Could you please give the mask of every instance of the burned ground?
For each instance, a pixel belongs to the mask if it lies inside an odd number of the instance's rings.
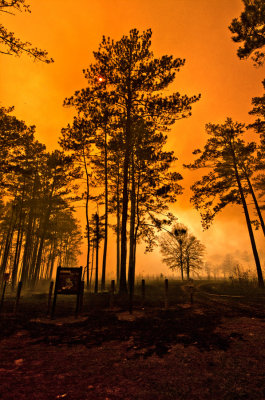
[[[1,321],[0,362],[1,396],[2,400],[26,399],[50,400],[64,398],[68,400],[103,399],[228,399],[265,399],[264,363],[265,353],[265,315],[262,302],[245,301],[226,297],[207,296],[201,293],[193,306],[187,303],[170,306],[168,310],[155,307],[136,308],[131,316],[126,310],[118,309],[95,310],[84,313],[83,318],[76,321],[58,317],[53,321],[31,315],[18,314],[16,318],[7,313],[2,315]]]

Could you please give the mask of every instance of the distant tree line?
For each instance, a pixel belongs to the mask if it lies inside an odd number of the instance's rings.
[[[59,264],[66,266],[75,265],[80,251],[80,246],[82,237],[80,228],[71,205],[74,198],[75,187],[73,185],[74,180],[80,176],[79,169],[73,164],[73,160],[61,151],[47,152],[44,145],[34,139],[35,127],[29,126],[12,115],[13,108],[7,109],[1,107],[0,112],[0,248],[0,275],[2,279],[4,273],[10,272],[12,285],[14,288],[18,280],[34,288],[39,279],[51,279],[55,266]]]

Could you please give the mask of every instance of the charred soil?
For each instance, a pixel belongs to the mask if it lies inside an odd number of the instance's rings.
[[[180,304],[165,310],[158,308],[136,308],[131,316],[126,310],[115,309],[96,310],[84,314],[80,320],[56,317],[53,321],[43,318],[37,318],[30,314],[19,314],[15,317],[7,313],[1,315],[0,368],[0,398],[4,400],[53,400],[57,399],[76,400],[163,399],[214,399],[218,400],[247,399],[265,399],[265,374],[264,370],[265,350],[265,309],[261,303],[255,304],[227,298],[211,298],[200,295],[194,305]]]

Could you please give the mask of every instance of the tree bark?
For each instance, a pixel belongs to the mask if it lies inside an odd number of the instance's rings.
[[[96,213],[95,217],[96,223],[96,259],[95,276],[95,293],[98,293],[98,265],[99,247],[99,217],[97,213]]]
[[[263,274],[262,273],[259,257],[258,252],[256,246],[255,240],[251,223],[247,206],[239,174],[235,155],[233,148],[232,147],[232,152],[234,167],[236,179],[238,186],[241,199],[245,216],[252,248],[253,253],[256,265],[258,280],[259,287],[264,288]]]
[[[18,230],[17,237],[16,249],[13,267],[12,271],[12,275],[11,282],[12,290],[14,290],[16,286],[18,272],[20,256],[21,252],[23,237],[24,232],[22,224],[21,224]]]
[[[127,86],[127,96],[126,113],[126,128],[125,132],[126,136],[125,145],[125,153],[123,171],[123,188],[122,211],[122,216],[121,239],[121,254],[120,277],[120,285],[119,290],[120,294],[127,294],[126,273],[127,244],[127,234],[128,200],[128,175],[130,158],[131,148],[131,114],[132,104],[131,81],[131,66],[132,48],[130,48],[130,58],[128,75]]]
[[[249,178],[247,174],[245,174],[248,184],[255,206],[260,222],[264,236],[265,236],[265,226],[264,222],[259,205],[257,201],[257,200],[253,187]]]
[[[120,273],[120,198],[119,194],[120,186],[120,173],[119,164],[119,160],[118,158],[117,165],[117,188],[116,192],[117,200],[117,224],[116,239],[116,243],[117,251],[116,249],[117,254],[116,267],[116,280],[117,286],[119,285]]]
[[[90,285],[90,289],[92,286],[91,287],[92,282],[92,277],[94,266],[94,258],[95,244],[95,240],[93,240],[92,252],[91,261],[90,277],[89,283]]]
[[[104,154],[104,164],[105,186],[105,216],[104,221],[105,219],[104,245],[103,254],[102,269],[101,286],[101,290],[105,290],[106,268],[107,249],[108,241],[108,161],[107,140],[107,128],[105,124],[105,133]]]
[[[89,270],[90,250],[90,232],[89,219],[88,212],[89,196],[89,192],[90,186],[88,170],[86,156],[85,157],[84,146],[83,148],[83,160],[85,168],[86,178],[86,184],[87,188],[86,193],[86,202],[85,206],[86,214],[86,218],[87,238],[87,248],[86,267],[86,272],[87,270],[86,277],[86,283],[88,289],[89,285]]]
[[[9,227],[7,232],[6,237],[3,255],[2,257],[0,273],[0,277],[2,277],[5,272],[7,264],[9,254],[11,245],[12,244],[13,236],[15,228],[16,222],[16,218],[13,205],[12,206],[12,210],[10,218],[10,222]]]
[[[136,205],[135,190],[135,184],[134,163],[134,156],[132,151],[131,156],[132,160],[131,161],[131,170],[132,168],[131,177],[131,206],[130,227],[130,244],[129,261],[128,278],[129,288],[131,296],[133,295],[134,287],[134,280],[135,276],[134,261],[135,229]]]
[[[31,204],[28,216],[28,222],[27,226],[25,242],[23,256],[21,275],[21,280],[24,285],[27,281],[28,277],[29,270],[28,272],[32,243],[32,238],[33,224],[36,218],[34,215],[35,201],[35,197],[37,185],[37,174],[35,174],[33,186],[31,196],[32,194],[31,200]]]
[[[37,266],[37,258],[39,247],[39,243],[40,237],[39,239],[38,233],[35,238],[35,241],[32,256],[31,261],[31,265],[30,269],[29,278],[31,288],[35,288],[34,287],[36,283],[38,273]]]

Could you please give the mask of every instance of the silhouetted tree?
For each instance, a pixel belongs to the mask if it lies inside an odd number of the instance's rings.
[[[93,143],[95,143],[95,136],[96,128],[94,122],[86,116],[86,118],[82,118],[80,115],[74,118],[72,125],[68,125],[67,128],[63,128],[61,132],[62,133],[59,142],[63,149],[71,152],[77,165],[80,165],[85,177],[85,191],[83,195],[85,198],[86,230],[87,245],[86,274],[87,288],[89,285],[89,274],[90,252],[90,229],[89,206],[92,170],[93,148]]]
[[[74,167],[72,158],[65,155],[62,151],[56,150],[51,153],[47,153],[47,158],[42,170],[42,191],[41,195],[42,209],[42,213],[39,226],[39,241],[36,261],[34,268],[33,284],[34,284],[38,275],[41,264],[42,257],[42,253],[52,211],[57,207],[61,205],[65,207],[64,201],[62,198],[68,197],[73,189],[73,184],[74,179],[79,178],[79,168]]]
[[[104,243],[102,263],[101,287],[104,291],[105,285],[108,236],[109,182],[109,172],[111,156],[109,152],[109,147],[108,142],[116,135],[117,125],[114,117],[118,115],[114,108],[112,95],[106,91],[105,81],[99,73],[94,71],[92,65],[88,70],[84,71],[85,76],[88,80],[89,86],[81,91],[76,91],[73,97],[65,99],[64,106],[74,106],[78,112],[78,119],[84,123],[88,123],[90,127],[86,132],[86,136],[90,138],[90,142],[94,144],[93,149],[93,153],[90,158],[90,164],[93,170],[95,186],[99,188],[103,183],[104,191],[97,199],[98,204],[104,204],[105,211],[104,214]]]
[[[161,95],[162,91],[174,80],[175,74],[184,64],[184,60],[170,56],[165,56],[155,59],[150,49],[151,43],[151,29],[141,34],[134,28],[128,35],[115,42],[109,38],[103,38],[98,51],[94,52],[95,62],[83,72],[88,82],[88,87],[78,92],[72,97],[66,100],[66,104],[75,106],[83,118],[93,119],[97,125],[98,137],[102,139],[95,146],[103,145],[103,151],[105,186],[105,207],[108,205],[107,195],[109,190],[106,182],[112,181],[108,172],[112,169],[110,162],[113,158],[111,151],[111,142],[116,142],[116,148],[121,156],[119,167],[119,180],[115,181],[122,186],[122,196],[116,199],[122,204],[121,227],[120,292],[127,292],[126,277],[127,230],[128,215],[130,210],[130,248],[129,263],[134,264],[133,260],[135,252],[135,227],[137,203],[136,198],[136,191],[137,187],[135,179],[137,173],[135,153],[139,136],[138,124],[141,120],[146,124],[148,123],[150,132],[165,131],[178,119],[189,116],[191,112],[191,105],[198,100],[199,96],[189,97],[174,93],[169,96]],[[107,234],[107,217],[108,213],[106,207],[105,212],[105,234]],[[103,268],[103,279],[105,269]]]
[[[132,292],[134,285],[136,254],[136,244],[142,240],[146,241],[147,245],[146,251],[151,251],[157,240],[157,233],[163,226],[171,224],[172,220],[171,215],[168,211],[168,203],[175,202],[177,197],[182,191],[182,189],[178,182],[183,178],[179,173],[170,171],[172,164],[177,160],[173,152],[166,152],[163,147],[166,143],[166,136],[161,133],[154,130],[141,120],[134,129],[136,129],[132,155],[130,179],[130,198],[131,202],[130,215],[130,238],[129,261],[128,279]]]
[[[265,93],[261,96],[252,98],[252,103],[253,107],[251,111],[249,113],[250,115],[254,115],[258,117],[255,121],[255,122],[249,125],[249,128],[254,128],[255,132],[260,135],[261,143],[262,146],[265,146]],[[263,89],[265,89],[265,80],[262,81]]]
[[[27,136],[30,137],[34,134],[35,127],[27,127],[23,121],[18,120],[15,116],[11,115],[11,113],[14,109],[14,107],[7,108],[1,107],[0,110],[0,180],[0,196],[8,195],[8,190],[14,181],[17,175],[18,171],[18,160],[20,148],[24,146],[24,142]]]
[[[58,240],[51,241],[52,234],[50,220],[54,221],[57,214],[69,209],[69,204],[73,199],[73,194],[75,189],[74,182],[79,176],[79,168],[73,168],[73,163],[71,157],[65,156],[62,152],[56,151],[51,154],[45,152],[45,146],[34,139],[35,127],[27,127],[24,122],[18,120],[2,108],[0,115],[0,141],[2,145],[0,151],[2,156],[0,168],[0,186],[3,199],[0,204],[1,250],[0,275],[7,269],[12,272],[11,280],[14,288],[18,278],[22,279],[23,283],[29,283],[34,284],[39,278],[47,275],[44,263],[50,250],[50,259],[54,261],[58,255],[57,250]],[[64,261],[70,260],[70,252],[65,250],[69,256]],[[74,225],[73,230],[72,242],[74,242]],[[72,246],[68,245],[68,250]]]
[[[58,261],[58,265],[69,267],[76,265],[78,260],[78,256],[81,254],[80,247],[82,239],[81,229],[76,218],[74,216],[73,210],[69,207],[65,207],[61,210],[56,210],[51,217],[47,234],[47,247],[49,250],[49,255],[47,258],[47,275],[46,279],[51,279],[55,258],[57,257]]]
[[[254,97],[252,100],[253,109],[248,113],[258,117],[254,123],[248,125],[248,129],[253,128],[255,132],[259,135],[259,142],[257,145],[257,156],[254,161],[252,169],[254,169],[256,173],[254,179],[251,191],[258,191],[259,197],[263,197],[265,193],[265,176],[264,172],[265,166],[265,95],[258,97]],[[264,205],[259,206],[256,196],[253,196],[254,203],[256,207],[257,212],[262,229],[265,237],[265,225],[260,210],[264,209]],[[264,89],[265,87],[265,81],[262,82]]]
[[[229,117],[223,125],[207,124],[206,131],[210,137],[207,142],[203,151],[199,150],[195,150],[192,154],[199,154],[197,160],[193,163],[185,166],[191,169],[207,168],[211,171],[190,187],[194,193],[191,200],[196,209],[201,210],[202,222],[204,228],[208,228],[217,212],[221,211],[227,204],[242,204],[245,216],[251,243],[257,271],[259,286],[264,287],[263,277],[250,218],[246,200],[249,190],[248,182],[246,182],[246,173],[242,168],[242,164],[241,157],[245,155],[246,146],[243,146],[243,142],[240,138],[243,132],[243,125],[232,121]]]
[[[244,44],[237,49],[237,54],[240,59],[245,59],[252,55],[252,60],[254,61],[254,65],[259,66],[263,64],[265,58],[265,54],[262,50],[265,45],[265,5],[264,0],[243,0],[244,7],[245,7],[239,18],[234,18],[229,28],[234,35],[232,38],[234,42]]]
[[[184,270],[186,273],[187,279],[190,279],[190,271],[195,271],[202,268],[203,263],[203,259],[205,252],[205,247],[194,235],[190,234],[187,227],[183,224],[177,223],[172,228],[171,232],[163,233],[161,236],[159,241],[160,245],[160,250],[163,256],[162,260],[169,268],[174,270],[179,269],[181,273],[182,281],[184,277]]]
[[[0,53],[3,54],[20,56],[23,53],[27,54],[37,60],[48,63],[54,62],[52,58],[48,58],[48,54],[45,50],[41,50],[37,48],[32,47],[31,42],[24,42],[17,38],[14,33],[9,31],[0,23]],[[26,4],[25,0],[0,0],[0,12],[9,14],[14,15],[15,12],[26,12],[30,13],[30,5]]]

